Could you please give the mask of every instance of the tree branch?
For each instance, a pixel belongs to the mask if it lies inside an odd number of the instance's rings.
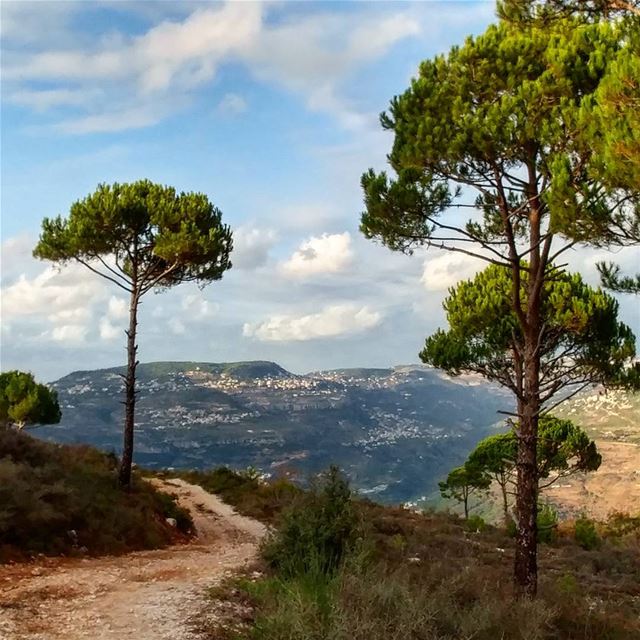
[[[132,293],[132,289],[124,286],[123,284],[116,280],[112,277],[98,270],[93,267],[86,261],[79,258],[75,258],[75,260],[96,274],[110,281],[114,284],[128,293]]]

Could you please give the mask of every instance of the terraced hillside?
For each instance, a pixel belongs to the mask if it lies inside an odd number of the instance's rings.
[[[615,511],[640,513],[640,394],[633,394],[618,390],[610,391],[595,390],[577,396],[566,404],[559,407],[557,413],[573,420],[584,427],[596,441],[603,459],[600,469],[595,473],[571,478],[549,491],[548,495],[566,513],[572,515],[584,512],[602,520]]]

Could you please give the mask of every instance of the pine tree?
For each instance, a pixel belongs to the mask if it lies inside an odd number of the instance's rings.
[[[143,180],[129,184],[99,185],[95,192],[72,204],[68,218],[44,219],[40,238],[33,255],[60,264],[76,261],[106,279],[129,295],[129,326],[127,332],[127,372],[125,378],[125,414],[122,458],[119,476],[122,487],[130,486],[133,455],[134,424],[136,388],[138,306],[142,297],[153,289],[162,290],[187,282],[196,282],[202,285],[220,279],[225,271],[231,267],[229,257],[232,247],[232,233],[222,222],[222,214],[202,193],[178,193],[172,188]]]
[[[586,143],[587,135],[581,126],[583,109],[590,108],[613,59],[629,46],[624,24],[618,21],[596,21],[585,16],[569,14],[543,24],[536,21],[501,21],[483,34],[421,64],[419,74],[406,92],[392,100],[389,110],[381,116],[382,126],[396,135],[389,159],[395,178],[369,170],[362,178],[366,208],[360,225],[365,236],[381,241],[391,249],[410,253],[418,247],[437,247],[482,259],[508,272],[510,285],[507,308],[517,327],[512,342],[518,427],[518,526],[514,578],[518,593],[535,596],[537,585],[536,533],[538,472],[536,455],[539,416],[545,407],[539,344],[545,329],[546,282],[558,275],[555,265],[570,248],[589,243],[607,243],[617,232],[627,202],[639,197],[638,185],[615,189],[597,174],[598,152]],[[461,212],[476,211],[466,223]]]

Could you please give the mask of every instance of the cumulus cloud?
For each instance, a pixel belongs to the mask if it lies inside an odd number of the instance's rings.
[[[122,329],[119,327],[111,323],[111,322],[107,317],[103,317],[100,321],[99,326],[99,334],[101,339],[106,341],[110,341],[122,335]]]
[[[350,303],[330,306],[317,313],[299,316],[293,315],[276,315],[263,322],[254,324],[246,323],[243,328],[243,336],[252,337],[262,341],[272,342],[303,341],[356,334],[371,329],[380,323],[382,317],[380,313],[366,306],[360,306]]]
[[[2,316],[10,318],[31,315],[49,316],[54,321],[58,318],[65,320],[72,316],[79,317],[86,317],[87,305],[104,296],[104,286],[98,278],[81,266],[72,264],[60,270],[50,266],[31,279],[23,273],[15,283],[2,288]]]
[[[183,297],[181,305],[182,310],[186,312],[189,319],[202,320],[214,316],[219,309],[218,305],[212,303],[207,300],[200,294],[189,294]]]
[[[127,301],[125,299],[115,296],[111,296],[108,302],[108,306],[107,311],[109,317],[113,319],[122,319],[127,318],[129,314],[128,305]]]
[[[12,252],[16,252],[21,258],[16,266],[26,272],[40,266],[40,271],[31,277],[22,272],[12,283],[2,287],[2,324],[22,328],[22,340],[51,340],[70,347],[87,343],[91,335],[98,335],[102,341],[110,341],[122,334],[124,321],[128,316],[128,302],[117,295],[110,295],[110,285],[81,265],[72,263],[62,268],[50,266],[42,270],[40,264],[22,252],[20,239],[3,243]],[[96,311],[100,319],[96,320]]]
[[[437,292],[446,290],[461,280],[472,278],[477,273],[486,267],[486,263],[478,259],[462,254],[450,252],[446,252],[436,257],[427,257],[424,262],[421,281],[425,288],[429,291]]]
[[[129,315],[128,304],[126,300],[113,294],[109,299],[107,305],[106,315],[101,317],[98,328],[98,333],[102,341],[112,341],[119,337],[123,336],[125,320]]]
[[[86,325],[76,324],[66,324],[52,328],[50,335],[53,340],[64,343],[67,345],[83,344],[89,330]]]
[[[26,279],[26,274],[41,271],[42,265],[32,258],[32,253],[35,242],[33,238],[28,234],[21,235],[9,238],[3,241],[0,247],[0,280],[4,286],[14,281],[23,274]]]
[[[304,241],[294,253],[282,266],[283,272],[291,277],[300,278],[326,273],[337,273],[343,271],[352,263],[353,255],[351,236],[348,231],[341,234],[324,234],[318,237],[312,237]]]
[[[268,260],[269,256],[269,252],[275,244],[277,237],[275,232],[270,229],[263,229],[247,226],[241,226],[233,231],[233,245],[232,260],[234,269],[245,269],[249,270],[257,268],[264,265]]]

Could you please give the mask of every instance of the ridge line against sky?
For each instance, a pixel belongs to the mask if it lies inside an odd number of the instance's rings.
[[[25,368],[48,380],[74,370],[122,364],[127,303],[119,293],[78,265],[59,270],[30,258],[42,217],[66,213],[71,203],[92,191],[98,183],[146,178],[184,190],[204,191],[219,208],[235,233],[234,267],[222,280],[201,291],[190,284],[143,300],[140,336],[140,360],[272,360],[295,372],[353,366],[383,366],[416,361],[425,336],[444,323],[441,302],[448,287],[484,266],[463,256],[434,252],[409,257],[393,253],[362,238],[357,230],[362,203],[359,181],[367,167],[383,168],[392,140],[378,125],[378,114],[387,107],[390,98],[406,88],[420,61],[463,41],[466,34],[482,32],[494,18],[493,2],[46,2],[2,2],[2,308],[2,369]],[[595,262],[609,253],[579,250],[570,255],[571,266],[596,283]],[[640,333],[640,311],[632,299],[621,297],[621,316]],[[612,257],[631,269],[638,261],[638,249],[626,249]]]

